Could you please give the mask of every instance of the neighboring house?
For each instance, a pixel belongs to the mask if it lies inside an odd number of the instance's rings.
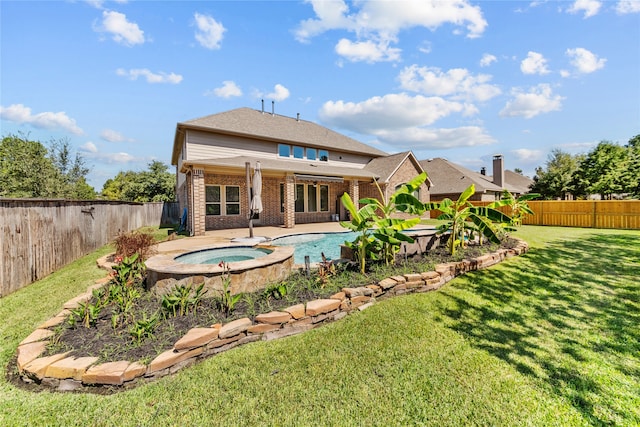
[[[187,208],[187,229],[194,235],[202,235],[206,230],[244,227],[248,225],[250,192],[248,176],[252,176],[258,160],[262,173],[262,192],[263,210],[253,224],[292,227],[297,223],[323,222],[348,219],[339,199],[346,191],[354,201],[364,197],[375,197],[379,194],[372,180],[376,180],[387,197],[398,186],[424,171],[412,152],[391,155],[314,123],[296,118],[292,118],[249,108],[241,108],[229,111],[179,123],[176,128],[172,157],[172,164],[177,166],[177,195],[181,208]],[[429,182],[424,184],[418,194],[422,202],[429,201]]]
[[[431,200],[440,201],[446,198],[457,200],[461,193],[468,188],[471,184],[475,184],[475,194],[468,200],[473,201],[490,201],[499,200],[503,189],[507,189],[516,197],[529,192],[529,186],[533,183],[532,179],[509,170],[504,170],[504,160],[502,155],[494,155],[493,160],[493,176],[486,176],[486,168],[482,168],[480,172],[475,172],[442,158],[437,158],[419,161],[423,168],[427,173],[432,183],[430,190]]]

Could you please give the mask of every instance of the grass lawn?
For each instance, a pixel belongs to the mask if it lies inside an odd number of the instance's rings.
[[[444,426],[476,425],[523,426],[640,425],[640,232],[524,226],[516,234],[532,246],[529,253],[485,270],[455,279],[438,292],[398,297],[379,302],[367,310],[309,332],[277,341],[252,343],[221,354],[155,382],[112,395],[31,393],[0,379],[0,426],[78,425],[107,426],[188,425],[421,425]],[[0,300],[0,364],[4,369],[14,355],[18,343],[40,323],[60,311],[62,305],[104,274],[95,267],[95,259],[110,251],[105,248],[28,287]]]

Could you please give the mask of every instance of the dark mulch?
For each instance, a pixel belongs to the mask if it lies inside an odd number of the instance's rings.
[[[207,327],[217,323],[223,324],[235,319],[246,317],[253,319],[258,314],[281,309],[318,298],[327,297],[339,291],[343,286],[359,286],[374,283],[397,272],[374,267],[365,278],[350,270],[350,265],[340,266],[338,274],[323,284],[317,272],[312,272],[310,278],[301,273],[295,273],[287,280],[288,294],[283,298],[278,299],[266,291],[247,295],[236,304],[234,311],[230,315],[223,312],[214,299],[203,299],[195,312],[190,312],[186,315],[175,317],[162,310],[160,300],[147,291],[137,301],[137,305],[133,312],[138,320],[144,315],[150,316],[157,312],[161,319],[153,331],[153,336],[136,343],[129,332],[132,324],[122,325],[114,329],[111,324],[112,306],[103,308],[96,325],[88,328],[78,323],[74,328],[65,323],[57,331],[56,339],[52,341],[47,354],[53,354],[63,351],[71,351],[74,356],[98,356],[101,362],[123,360],[148,362],[161,353],[171,348],[174,343],[194,327]],[[505,239],[501,245],[471,245],[452,258],[443,247],[436,248],[426,255],[400,261],[396,267],[404,271],[425,271],[425,266],[468,258],[473,258],[501,247],[506,248],[513,248],[518,243],[513,239]],[[359,282],[345,284],[352,279]]]

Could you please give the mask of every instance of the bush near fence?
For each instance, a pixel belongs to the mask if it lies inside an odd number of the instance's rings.
[[[155,226],[179,223],[180,216],[178,204],[173,202],[145,203],[94,200],[90,201],[78,201],[42,199],[0,199],[0,298],[50,274],[60,268],[112,241],[119,232],[129,231],[145,226]]]
[[[526,216],[523,220],[523,225],[559,226],[593,228],[640,229],[640,200],[623,200],[619,201],[603,200],[562,200],[560,201],[529,201],[528,204],[535,214]],[[492,202],[472,202],[474,206],[486,206]],[[431,211],[431,218],[436,218],[442,213],[439,211]],[[505,207],[498,209],[506,214],[510,214],[510,207]]]

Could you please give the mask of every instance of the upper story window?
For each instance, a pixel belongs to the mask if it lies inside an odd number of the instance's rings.
[[[306,151],[306,158],[309,160],[317,160],[317,150],[313,148],[307,148]]]
[[[304,148],[299,146],[293,146],[293,157],[297,159],[303,159],[304,157]]]
[[[327,162],[329,159],[329,154],[328,150],[317,149],[313,148],[307,148],[300,146],[293,146],[285,144],[278,144],[278,156],[286,158],[304,159],[314,161],[323,161]]]
[[[278,155],[281,157],[290,157],[291,153],[291,146],[284,144],[279,144],[278,147]]]

